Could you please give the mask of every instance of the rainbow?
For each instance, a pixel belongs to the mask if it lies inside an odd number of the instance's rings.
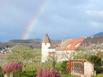
[[[43,1],[39,4],[41,5],[39,6],[37,11],[35,15],[28,21],[27,26],[25,26],[25,28],[22,34],[21,38],[24,39],[29,39],[30,34],[32,33],[33,29],[36,25],[38,21],[38,17],[40,17],[44,12],[46,6],[47,0],[41,0]]]

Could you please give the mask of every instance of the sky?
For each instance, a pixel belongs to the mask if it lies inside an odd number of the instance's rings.
[[[103,31],[103,0],[0,0],[0,41],[5,41],[13,39],[22,39],[23,34],[28,34],[28,36],[26,39],[38,38],[43,39],[41,38],[45,35],[44,34],[48,33],[51,39],[60,39],[69,38],[84,37],[92,35],[96,33],[101,32]],[[26,28],[27,30],[30,22],[32,22],[32,28],[30,31],[26,32]],[[35,19],[32,19],[33,18]]]

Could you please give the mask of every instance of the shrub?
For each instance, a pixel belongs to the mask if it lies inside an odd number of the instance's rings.
[[[67,65],[67,61],[63,61],[61,64],[61,72],[63,73],[67,73],[67,68],[66,70]]]
[[[0,66],[0,77],[3,77],[2,68]]]
[[[101,66],[102,66],[102,59],[99,57],[95,55],[91,55],[93,56],[90,56],[88,60],[94,64],[94,70],[96,70],[97,75],[98,73],[102,73],[103,69]]]
[[[101,66],[102,65],[102,61],[101,58],[95,55],[93,55],[89,57],[89,61],[93,63],[95,67],[96,66]]]
[[[61,66],[61,62],[57,63],[55,67],[56,67],[56,68],[61,74],[61,68],[62,70]]]
[[[18,71],[14,72],[14,77],[33,77],[34,73],[34,71]]]
[[[98,74],[99,73],[103,73],[103,68],[101,67],[97,67],[99,66],[95,67],[96,73]]]
[[[5,73],[8,73],[18,70],[22,69],[22,64],[14,62],[10,62],[12,63],[5,64],[2,69],[3,69],[4,74]]]
[[[36,76],[37,77],[61,77],[59,72],[54,69],[50,69],[44,68],[46,69],[41,69],[37,71]]]

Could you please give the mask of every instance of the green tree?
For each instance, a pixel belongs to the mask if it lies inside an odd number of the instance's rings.
[[[94,66],[101,66],[101,58],[95,55],[91,55],[93,56],[90,56],[88,60],[94,64]]]
[[[11,49],[11,52],[9,52],[6,54],[6,58],[8,62],[13,61],[19,62],[23,63],[24,66],[28,64],[34,64],[36,62],[40,62],[40,51],[32,49],[33,48],[27,47],[19,44],[17,45]]]

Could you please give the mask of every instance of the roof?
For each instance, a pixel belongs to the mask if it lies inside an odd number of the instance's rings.
[[[62,50],[76,50],[84,40],[84,38],[72,38],[74,39],[70,39],[62,40],[62,41],[60,45],[57,49]]]
[[[48,34],[46,34],[43,39],[42,43],[50,43],[50,40]]]

